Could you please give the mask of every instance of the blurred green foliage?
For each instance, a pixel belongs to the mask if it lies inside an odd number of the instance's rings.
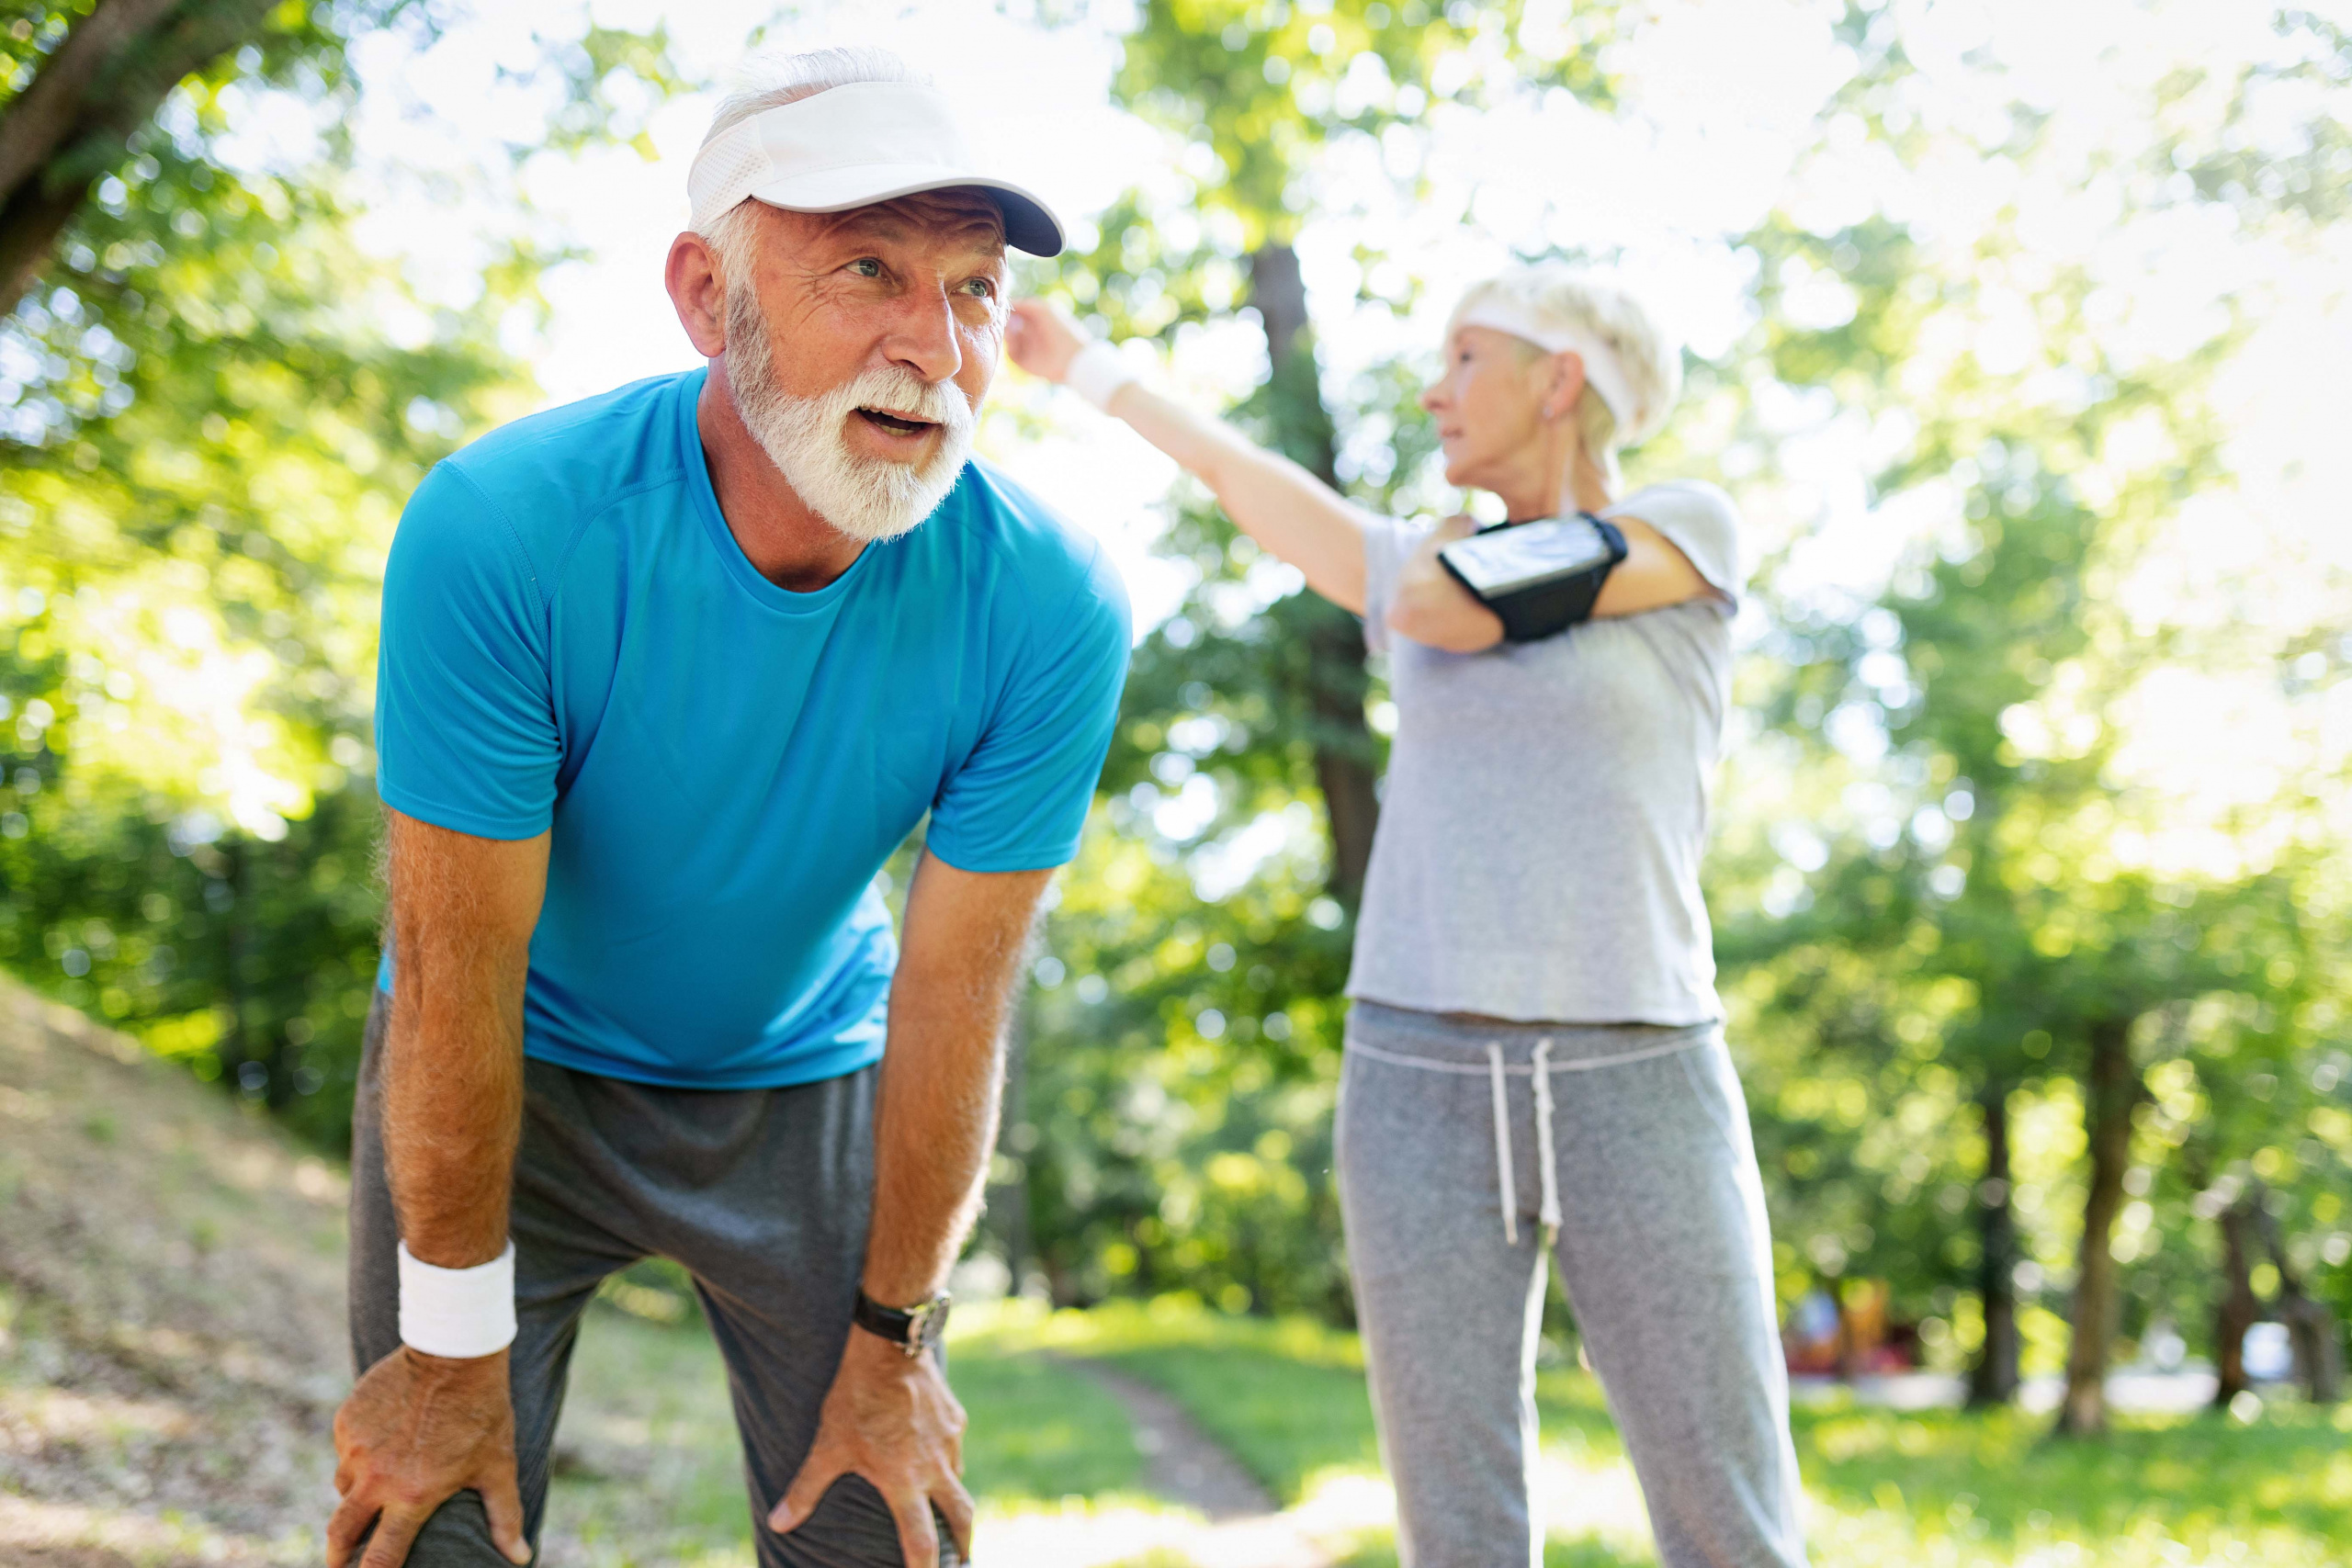
[[[1956,491],[1962,531],[1916,546],[1875,598],[1782,586],[1783,556],[1759,563],[1764,627],[1745,664],[1709,878],[1727,996],[1772,1200],[1784,1298],[1880,1280],[1933,1363],[1956,1368],[1982,1355],[1987,1280],[2012,1299],[2025,1373],[2060,1370],[2090,1193],[2083,1087],[2096,1035],[2126,1047],[2127,1158],[2102,1170],[2104,1249],[2121,1268],[2123,1349],[2168,1323],[2201,1351],[2220,1290],[2213,1214],[2262,1170],[2302,1269],[2345,1303],[2346,914],[2318,798],[2344,780],[2297,779],[2245,819],[2301,824],[2221,873],[2158,874],[2117,862],[2115,843],[2166,832],[2170,803],[2113,784],[2130,694],[2168,664],[2245,671],[2293,694],[2340,681],[2349,654],[2326,628],[2150,625],[2118,592],[2187,502],[2229,484],[2206,387],[2235,329],[2178,359],[2111,359],[2091,277],[2037,265],[2015,210],[1994,214],[1973,247],[1934,246],[1886,210],[1820,226],[1775,211],[1734,243],[1751,279],[1751,324],[1724,355],[1690,361],[1684,409],[1633,475],[1703,474],[1747,493],[1786,485],[1777,451],[1796,406],[1897,432],[1867,489],[1880,505]],[[1345,945],[1300,699],[1306,597],[1188,484],[1178,485],[1165,551],[1197,577],[1178,615],[1140,647],[1095,829],[1051,921],[989,1245],[1019,1245],[1057,1302],[1182,1287],[1214,1303],[1347,1318],[1328,1171]],[[1260,248],[1351,217],[1313,176],[1325,149],[1378,135],[1401,194],[1418,197],[1431,85],[1474,103],[1556,86],[1610,104],[1614,8],[1580,6],[1564,38],[1502,6],[1453,6],[1400,41],[1390,6],[1146,6],[1117,91],[1170,135],[1170,161],[1105,215],[1093,245],[1049,279],[1103,331],[1176,343],[1250,299]],[[2314,196],[2342,163],[2322,135],[2294,171],[2254,186],[2212,173],[2245,145],[2255,78],[2285,69],[2342,95],[2352,54],[2324,24],[2280,11],[2281,65],[2252,67],[2202,118],[2151,102],[2121,197],[2132,213],[2214,203],[2300,237],[2334,216]],[[2022,104],[1981,125],[1928,124],[1897,8],[1851,5],[1836,29],[1854,69],[1818,117],[1822,143],[1865,139],[1912,167],[1962,154],[2042,169],[2071,154]],[[1351,379],[1271,378],[1232,417],[1296,457],[1283,400],[1316,399],[1343,489],[1375,510],[1451,511],[1414,399],[1421,367],[1392,361]],[[2007,291],[2039,326],[2028,360],[1995,373],[1965,347],[1980,310]],[[2014,1151],[2005,1179],[1985,1180],[1987,1106]],[[1849,306],[1826,322],[1790,297],[1827,279]],[[1418,278],[1375,296],[1397,310],[1467,280]],[[1367,280],[1401,264],[1357,243]],[[1366,693],[1375,738],[1387,728],[1377,682]]]
[[[463,435],[531,407],[529,376],[500,334],[537,310],[536,276],[548,257],[521,240],[492,253],[470,303],[422,300],[395,266],[356,245],[346,119],[356,94],[345,51],[359,32],[390,26],[431,39],[438,9],[396,3],[259,7],[247,35],[175,86],[105,164],[68,172],[87,188],[24,299],[0,326],[0,963],[288,1116],[324,1145],[340,1145],[376,954],[378,812],[368,787],[377,587],[392,525],[414,483]],[[598,32],[548,45],[555,141],[639,132],[608,90],[619,71],[657,95],[676,85],[658,39]],[[0,145],[18,129],[13,115],[88,6],[11,6],[0,20]],[[266,96],[289,105],[316,135],[308,152],[232,155],[236,131]]]

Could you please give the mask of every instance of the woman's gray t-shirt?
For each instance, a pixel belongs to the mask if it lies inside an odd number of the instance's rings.
[[[1642,520],[1679,548],[1718,594],[1642,614],[1590,620],[1547,639],[1461,656],[1425,647],[1386,626],[1399,572],[1430,525],[1382,519],[1367,530],[1366,644],[1389,655],[1388,680],[1398,715],[1347,994],[1403,1008],[1543,1021],[1688,1024],[1720,1020],[1710,928],[1699,885],[1708,799],[1730,691],[1730,624],[1742,586],[1736,508],[1715,486],[1680,480],[1642,488],[1600,513]]]

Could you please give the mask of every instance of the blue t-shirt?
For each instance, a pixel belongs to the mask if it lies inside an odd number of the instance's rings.
[[[435,467],[408,503],[386,570],[377,715],[379,794],[393,809],[439,827],[497,840],[552,833],[545,905],[532,940],[524,1011],[526,1055],[593,1074],[680,1088],[737,1089],[808,1082],[855,1070],[879,1057],[896,943],[875,874],[928,810],[930,852],[968,873],[1051,868],[1072,857],[1115,717],[1130,639],[1125,591],[1100,549],[989,465],[971,461],[938,510],[901,540],[868,546],[840,579],[811,593],[782,590],[751,567],[719,513],[695,421],[704,371],[644,381],[503,427]]]

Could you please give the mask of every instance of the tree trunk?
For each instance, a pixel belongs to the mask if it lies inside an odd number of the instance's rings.
[[[1317,599],[1305,608],[1310,660],[1306,697],[1317,785],[1323,794],[1332,848],[1329,888],[1352,909],[1362,892],[1378,813],[1374,745],[1363,715],[1369,686],[1361,625],[1356,616]],[[1269,243],[1251,255],[1251,298],[1266,333],[1272,372],[1268,389],[1276,446],[1327,483],[1337,489],[1335,429],[1321,399],[1298,257],[1290,244]]]
[[[251,846],[238,834],[223,838],[221,852],[225,863],[222,880],[229,892],[229,906],[224,912],[226,961],[223,973],[232,1021],[219,1048],[225,1068],[223,1085],[232,1091],[243,1092],[244,1064],[259,1059],[254,1045],[249,989],[252,948],[250,874],[248,865]]]
[[[2106,1429],[2104,1382],[2120,1302],[2120,1270],[2111,1250],[2113,1226],[2123,1203],[2123,1182],[2129,1163],[2132,1116],[2142,1091],[2130,1050],[2131,1019],[2097,1021],[2089,1030],[2089,1062],[2084,1083],[2090,1174],[2073,1311],[2072,1338],[2058,1431],[2070,1436],[2098,1435]]]
[[[2007,1106],[2008,1084],[1999,1080],[1985,1087],[1978,1100],[1986,1146],[1984,1176],[1975,1192],[1982,1248],[1979,1288],[1984,1319],[1984,1342],[1968,1381],[1967,1404],[1973,1408],[2006,1405],[2015,1398],[2019,1382],[2020,1348],[2014,1277],[2017,1253]]]
[[[34,79],[0,114],[0,313],[11,312],[49,260],[53,246],[99,177],[125,162],[130,136],[151,118],[178,83],[254,35],[276,0],[100,0],[41,63]]]
[[[2217,1371],[2216,1406],[2226,1406],[2250,1385],[2243,1361],[2245,1333],[2262,1315],[2261,1304],[2251,1285],[2251,1237],[2255,1192],[2257,1187],[2243,1194],[2219,1215],[2218,1224],[2222,1242],[2222,1291],[2215,1311],[2213,1356]]]
[[[1855,1381],[1860,1370],[1860,1351],[1859,1336],[1849,1298],[1849,1282],[1841,1277],[1831,1283],[1830,1292],[1836,1310],[1838,1325],[1835,1351],[1834,1377],[1838,1382],[1849,1384]]]
[[[62,41],[42,62],[34,81],[10,104],[0,124],[0,191],[12,191],[39,170],[64,145],[83,111],[88,93],[123,47],[154,29],[178,0],[100,0],[91,12],[74,24]]]
[[[2289,1255],[2277,1217],[2269,1206],[2267,1190],[2257,1182],[2252,1190],[2255,1222],[2279,1278],[2274,1314],[2289,1329],[2295,1377],[2306,1398],[2315,1404],[2334,1404],[2340,1396],[2343,1370],[2340,1330],[2333,1313],[2322,1303],[2311,1297]]]
[[[2294,1361],[2294,1376],[2306,1399],[2315,1404],[2332,1404],[2341,1397],[2344,1371],[2340,1325],[2327,1305],[2303,1292],[2298,1284],[2291,1292],[2282,1286],[2277,1314],[2289,1328]]]
[[[65,186],[51,191],[37,181],[27,181],[0,202],[0,314],[13,311],[50,259],[53,245],[86,197],[86,186]]]

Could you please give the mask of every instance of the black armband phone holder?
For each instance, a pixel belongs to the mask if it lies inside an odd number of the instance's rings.
[[[1607,576],[1629,552],[1620,529],[1588,513],[1572,516],[1493,525],[1440,547],[1438,560],[1449,573],[1503,622],[1505,641],[1527,642],[1544,639],[1589,618]]]

